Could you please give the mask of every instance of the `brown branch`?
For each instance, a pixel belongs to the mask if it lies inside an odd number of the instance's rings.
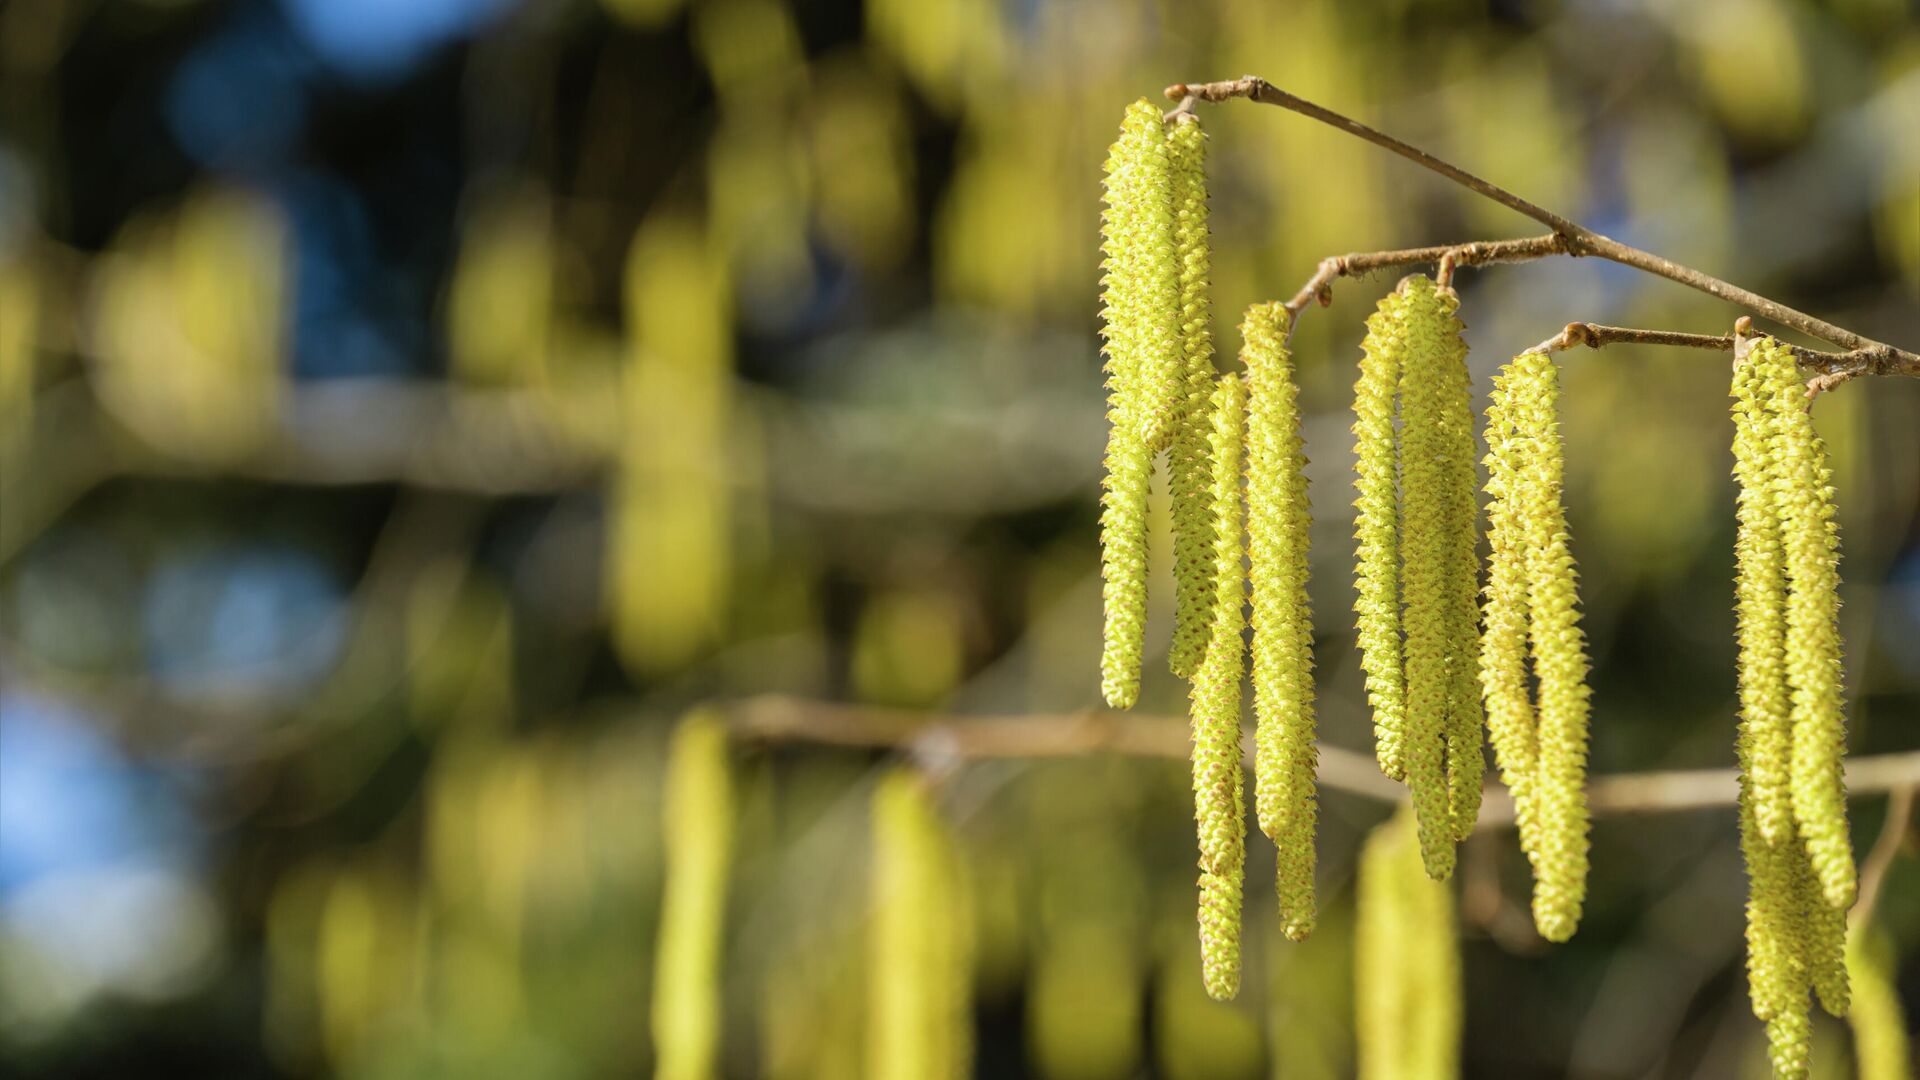
[[[928,767],[944,771],[969,761],[1069,757],[1101,752],[1131,756],[1186,759],[1190,746],[1187,723],[1178,719],[1094,711],[1063,715],[956,717],[834,703],[803,701],[781,696],[761,696],[732,704],[727,713],[735,737],[752,742],[800,742],[847,747],[901,750]],[[1597,815],[1642,814],[1733,806],[1738,796],[1738,773],[1731,768],[1610,775],[1590,778],[1587,794],[1590,811]],[[1322,743],[1318,746],[1320,786],[1377,801],[1397,802],[1405,797],[1405,788],[1381,774],[1372,755]],[[1846,782],[1855,796],[1920,785],[1920,751],[1852,758],[1846,765]],[[1504,787],[1488,787],[1479,821],[1483,827],[1511,825],[1514,807]]]
[[[1331,302],[1331,286],[1333,281],[1382,269],[1431,264],[1439,265],[1441,284],[1449,283],[1453,268],[1525,261],[1568,252],[1564,238],[1556,233],[1542,236],[1510,240],[1482,241],[1397,250],[1353,253],[1323,259],[1314,275],[1285,305],[1291,315],[1296,316],[1310,303],[1317,301],[1323,306]]]
[[[1769,320],[1847,349],[1854,357],[1840,382],[1859,374],[1920,376],[1920,355],[1874,340],[1705,273],[1604,236],[1381,131],[1278,88],[1254,75],[1242,79],[1198,84],[1175,84],[1165,90],[1170,100],[1219,102],[1242,98],[1287,109],[1329,125],[1406,158],[1482,196],[1550,227],[1564,242],[1566,255],[1602,257],[1679,283],[1742,307]]]
[[[1905,842],[1911,827],[1917,785],[1907,784],[1894,788],[1880,833],[1873,847],[1861,865],[1858,898],[1850,919],[1857,926],[1864,926],[1870,921],[1889,867]]]

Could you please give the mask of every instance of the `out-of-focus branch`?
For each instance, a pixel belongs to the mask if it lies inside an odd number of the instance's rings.
[[[1770,320],[1841,347],[1851,355],[1841,381],[1859,374],[1920,376],[1920,355],[1874,340],[1698,270],[1609,238],[1529,201],[1421,149],[1318,104],[1279,89],[1256,75],[1240,79],[1198,84],[1178,83],[1166,88],[1166,97],[1180,103],[1175,111],[1189,111],[1196,102],[1221,102],[1238,98],[1281,107],[1319,121],[1413,161],[1467,189],[1550,227],[1567,256],[1597,256],[1663,277],[1737,305]]]
[[[1189,754],[1188,726],[1183,720],[1096,711],[1059,715],[954,717],[763,695],[736,703],[727,710],[732,732],[745,742],[790,742],[903,751],[933,771],[946,771],[970,761],[1016,758],[1071,757],[1099,753],[1183,759]],[[1738,794],[1738,771],[1730,769],[1664,771],[1592,777],[1588,787],[1589,808],[1596,815],[1644,814],[1733,806]],[[1406,789],[1382,775],[1371,755],[1324,744],[1319,745],[1319,783],[1326,788],[1381,801],[1400,801]],[[1853,795],[1880,793],[1920,784],[1920,751],[1851,758],[1846,765],[1847,786]],[[1513,805],[1504,788],[1488,787],[1480,816],[1481,826],[1505,826],[1513,822]]]

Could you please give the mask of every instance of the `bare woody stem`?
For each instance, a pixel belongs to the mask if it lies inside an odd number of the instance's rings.
[[[1188,724],[1183,720],[1091,711],[1059,716],[957,717],[765,696],[736,702],[725,710],[731,733],[746,742],[798,742],[906,752],[928,769],[944,772],[973,761],[1072,757],[1101,752],[1140,757],[1185,760],[1190,750]],[[1588,801],[1592,813],[1613,815],[1654,813],[1733,806],[1738,798],[1738,774],[1732,769],[1667,771],[1594,777],[1588,784]],[[1322,743],[1318,747],[1318,782],[1324,787],[1384,803],[1404,799],[1405,787],[1383,776],[1372,756]],[[1847,762],[1846,787],[1856,796],[1920,786],[1920,751],[1852,758]],[[1482,826],[1506,826],[1513,822],[1513,804],[1503,788],[1488,788],[1480,817]]]
[[[1671,280],[1740,306],[1766,319],[1847,349],[1854,358],[1849,374],[1920,375],[1920,355],[1869,338],[1700,271],[1606,237],[1390,135],[1276,87],[1255,75],[1235,80],[1196,84],[1179,83],[1167,88],[1167,97],[1181,103],[1175,112],[1189,111],[1196,101],[1221,102],[1237,97],[1281,107],[1321,122],[1407,158],[1465,188],[1549,227],[1560,241],[1561,251],[1537,253],[1600,257]],[[1308,297],[1319,295],[1318,287]]]

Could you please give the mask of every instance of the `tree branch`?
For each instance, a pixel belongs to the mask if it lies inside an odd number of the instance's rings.
[[[1527,261],[1568,252],[1565,239],[1557,233],[1537,237],[1509,240],[1481,241],[1398,250],[1351,253],[1322,260],[1316,274],[1284,305],[1293,317],[1316,300],[1323,306],[1331,302],[1331,285],[1334,280],[1388,268],[1438,263],[1442,285],[1449,282],[1453,268]]]
[[[1566,255],[1596,256],[1663,277],[1737,305],[1770,320],[1849,350],[1852,365],[1839,381],[1861,374],[1920,376],[1920,355],[1874,340],[1692,268],[1604,236],[1381,131],[1278,88],[1254,75],[1242,79],[1198,84],[1174,84],[1165,93],[1185,110],[1195,101],[1220,102],[1237,98],[1278,106],[1319,121],[1398,154],[1482,196],[1548,226],[1563,241]]]
[[[955,717],[763,695],[732,704],[727,711],[731,733],[746,742],[788,742],[903,751],[931,770],[948,771],[970,761],[1070,757],[1099,752],[1144,757],[1184,760],[1190,752],[1188,726],[1183,720],[1094,711],[1063,715]],[[1589,808],[1596,815],[1644,814],[1732,806],[1738,795],[1738,772],[1732,769],[1667,771],[1592,777],[1587,788]],[[1318,744],[1318,780],[1321,786],[1376,801],[1397,802],[1405,798],[1405,788],[1381,774],[1372,755],[1322,743]],[[1846,782],[1854,796],[1920,785],[1920,751],[1852,758],[1846,765]],[[1485,828],[1512,824],[1514,807],[1504,787],[1487,788],[1479,823]],[[1252,761],[1250,734],[1246,760]]]

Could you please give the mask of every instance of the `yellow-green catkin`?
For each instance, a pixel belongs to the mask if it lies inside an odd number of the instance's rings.
[[[1174,635],[1169,654],[1170,669],[1179,677],[1191,678],[1203,658],[1209,629],[1213,588],[1211,573],[1208,446],[1210,400],[1213,376],[1210,289],[1210,244],[1205,167],[1207,140],[1196,116],[1184,114],[1169,134],[1175,245],[1179,268],[1179,325],[1182,348],[1181,397],[1169,453],[1176,593]]]
[[[868,1075],[876,1080],[954,1080],[971,1074],[972,1043],[969,920],[959,901],[962,885],[957,847],[919,775],[899,769],[881,778],[874,792],[868,992]]]
[[[1442,880],[1453,871],[1458,818],[1464,817],[1470,831],[1481,779],[1478,694],[1468,714],[1457,683],[1463,665],[1474,664],[1477,685],[1478,621],[1463,622],[1461,589],[1469,605],[1475,574],[1473,515],[1462,511],[1458,487],[1474,485],[1470,434],[1462,446],[1466,409],[1465,350],[1453,296],[1424,275],[1407,278],[1392,297],[1400,329],[1400,540],[1405,699],[1400,754],[1418,823],[1423,855],[1429,875]],[[1459,730],[1464,716],[1471,715],[1472,736]]]
[[[1844,907],[1831,903],[1798,812],[1792,759],[1801,736],[1794,721],[1793,666],[1789,655],[1793,611],[1789,507],[1798,489],[1792,477],[1792,455],[1785,446],[1789,412],[1805,416],[1805,400],[1791,353],[1762,338],[1735,369],[1732,383],[1735,473],[1739,483],[1736,585],[1741,719],[1737,748],[1741,772],[1740,813],[1741,841],[1750,881],[1747,920],[1749,990],[1754,1012],[1767,1026],[1770,1057],[1776,1077],[1805,1077],[1810,1070],[1810,990],[1828,1012],[1839,1016],[1850,1009]],[[1851,886],[1851,849],[1845,856]],[[1832,764],[1837,784],[1837,747]]]
[[[1404,698],[1399,591],[1399,528],[1395,402],[1400,378],[1401,330],[1398,299],[1391,295],[1380,302],[1375,313],[1368,318],[1359,375],[1355,385],[1356,493],[1355,505],[1357,638],[1374,725],[1377,757],[1384,772],[1393,779],[1406,779],[1403,751]]]
[[[732,810],[725,729],[717,716],[703,710],[689,715],[674,732],[668,758],[662,823],[665,854],[664,894],[660,919],[651,1012],[657,1076],[666,1080],[702,1080],[717,1075],[716,1054],[720,1023],[719,975],[732,830]]]
[[[1496,375],[1487,420],[1490,555],[1479,676],[1485,700],[1487,725],[1502,775],[1514,800],[1522,847],[1534,870],[1533,912],[1537,930],[1549,941],[1566,941],[1577,928],[1584,902],[1588,862],[1588,812],[1585,793],[1589,703],[1585,641],[1578,624],[1576,575],[1562,501],[1564,446],[1558,427],[1558,372],[1546,352],[1520,354]],[[1528,655],[1538,687],[1537,704],[1529,690]]]
[[[1790,350],[1769,338],[1761,338],[1750,350],[1745,361],[1762,371],[1774,402],[1776,468],[1773,488],[1780,525],[1787,583],[1785,661],[1791,693],[1792,740],[1790,783],[1794,814],[1827,904],[1842,911],[1851,905],[1856,891],[1856,872],[1851,848],[1842,765],[1846,737],[1843,717],[1841,644],[1838,628],[1838,534],[1826,447],[1813,428],[1808,401]]]
[[[1232,376],[1217,382],[1212,396],[1209,447],[1211,469],[1213,617],[1206,652],[1192,684],[1191,707],[1193,783],[1201,869],[1199,922],[1205,987],[1215,1000],[1229,1000],[1237,994],[1240,976],[1240,932],[1244,861],[1244,811],[1240,746],[1241,681],[1244,673],[1245,580],[1242,570],[1243,534],[1241,475],[1247,394],[1241,379]]]
[[[1588,662],[1577,609],[1577,579],[1563,506],[1564,446],[1559,430],[1557,369],[1546,353],[1527,353],[1513,360],[1515,398],[1525,400],[1533,443],[1527,496],[1516,508],[1527,523],[1528,604],[1533,667],[1538,684],[1534,771],[1531,783],[1538,840],[1533,908],[1537,928],[1548,941],[1566,941],[1577,927],[1584,901],[1588,868],[1588,811],[1585,794],[1589,715]]]
[[[1461,1014],[1461,977],[1452,897],[1447,885],[1427,877],[1412,815],[1405,808],[1372,832],[1363,848],[1358,871],[1355,981],[1358,1075],[1362,1080],[1442,1080],[1458,1076]]]
[[[1183,387],[1180,376],[1184,355],[1179,328],[1180,278],[1175,242],[1170,155],[1160,111],[1144,98],[1129,106],[1106,164],[1103,228],[1103,326],[1109,394],[1109,432],[1101,519],[1104,620],[1102,686],[1104,699],[1114,708],[1131,708],[1138,696],[1146,613],[1147,498],[1154,456],[1170,434]]]
[[[1283,934],[1296,942],[1310,934],[1315,922],[1315,885],[1316,771],[1312,615],[1308,591],[1310,515],[1296,383],[1286,341],[1290,318],[1283,304],[1269,303],[1251,307],[1241,326],[1249,395],[1246,457],[1249,571],[1252,599],[1252,675],[1256,721],[1255,799],[1258,822],[1277,849],[1276,888]]]
[[[1785,670],[1785,583],[1781,531],[1773,496],[1775,461],[1773,450],[1777,428],[1765,376],[1758,364],[1742,363],[1733,375],[1734,457],[1737,482],[1736,600],[1740,713],[1739,745],[1744,781],[1760,836],[1770,845],[1784,844],[1795,834],[1790,779],[1792,735],[1790,691]]]
[[[1846,967],[1854,989],[1853,1008],[1847,1013],[1854,1040],[1854,1057],[1859,1080],[1913,1080],[1915,1073],[1908,1026],[1892,979],[1891,943],[1882,935],[1872,933],[1869,925],[1856,925],[1847,942]]]

